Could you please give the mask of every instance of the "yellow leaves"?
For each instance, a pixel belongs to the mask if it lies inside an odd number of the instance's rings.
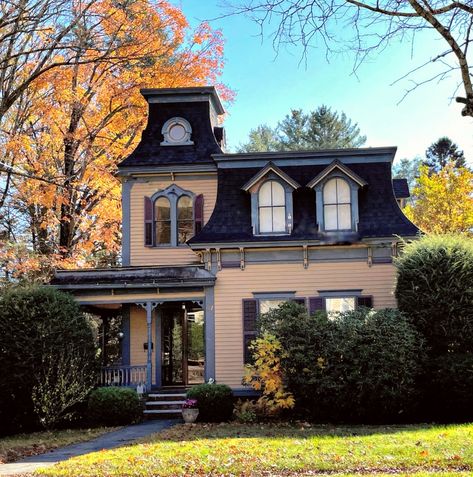
[[[414,188],[413,193],[417,198],[414,204],[408,205],[404,210],[408,218],[423,231],[429,233],[465,233],[470,234],[473,227],[473,173],[465,168],[455,168],[451,163],[436,174],[429,174],[427,167],[422,167],[418,181],[418,185]]]
[[[254,340],[250,347],[254,355],[254,366],[248,365],[245,369],[245,375],[243,379],[244,384],[248,384],[258,391],[262,391],[262,395],[257,402],[261,405],[265,407],[270,414],[274,414],[283,409],[289,409],[294,407],[295,403],[293,395],[285,390],[283,380],[283,374],[281,368],[281,359],[283,355],[282,345],[276,337],[268,333],[264,333],[263,336]]]

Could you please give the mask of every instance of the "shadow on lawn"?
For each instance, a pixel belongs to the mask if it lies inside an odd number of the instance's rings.
[[[178,442],[184,440],[239,438],[272,438],[277,439],[286,437],[300,439],[312,437],[357,437],[417,432],[437,428],[441,431],[445,431],[458,425],[417,424],[409,425],[350,425],[310,425],[306,423],[299,423],[245,424],[230,422],[231,423],[213,424],[200,423],[193,425],[178,425],[150,437],[155,441],[173,441]]]

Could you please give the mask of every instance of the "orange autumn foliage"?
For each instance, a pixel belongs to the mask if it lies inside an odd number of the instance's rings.
[[[146,103],[138,91],[145,87],[172,87],[216,84],[223,67],[223,38],[221,32],[213,30],[205,22],[192,32],[180,9],[167,2],[136,1],[119,3],[114,0],[96,1],[93,8],[102,14],[109,13],[102,25],[101,34],[89,38],[86,26],[76,34],[77,60],[75,64],[54,69],[39,78],[28,93],[31,103],[27,128],[10,140],[9,148],[15,153],[16,165],[33,178],[15,177],[10,207],[21,213],[22,232],[6,238],[0,251],[0,261],[7,272],[17,276],[35,277],[47,275],[53,267],[74,267],[115,265],[119,263],[121,214],[120,183],[115,175],[117,164],[135,148],[146,122]],[[232,91],[222,85],[217,86],[225,101],[232,100]],[[81,56],[89,58],[95,54],[98,62],[81,63]],[[109,44],[118,45],[108,51]]]

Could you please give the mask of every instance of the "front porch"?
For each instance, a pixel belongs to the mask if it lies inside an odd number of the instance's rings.
[[[215,376],[214,309],[213,304],[214,276],[200,266],[183,267],[132,267],[104,270],[58,271],[51,285],[72,293],[85,311],[100,318],[101,323],[99,331],[101,348],[102,365],[99,384],[107,386],[127,386],[136,388],[139,392],[150,392],[156,389],[177,387],[182,388],[207,381]],[[112,351],[109,343],[115,344]]]

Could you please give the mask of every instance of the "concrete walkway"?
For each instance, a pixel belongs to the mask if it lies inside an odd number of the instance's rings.
[[[86,442],[71,445],[40,455],[28,457],[24,459],[13,463],[5,464],[0,464],[0,475],[4,476],[33,473],[37,468],[50,466],[73,457],[126,445],[137,439],[141,438],[160,431],[180,422],[180,420],[150,420],[142,423],[133,425],[108,433]]]

